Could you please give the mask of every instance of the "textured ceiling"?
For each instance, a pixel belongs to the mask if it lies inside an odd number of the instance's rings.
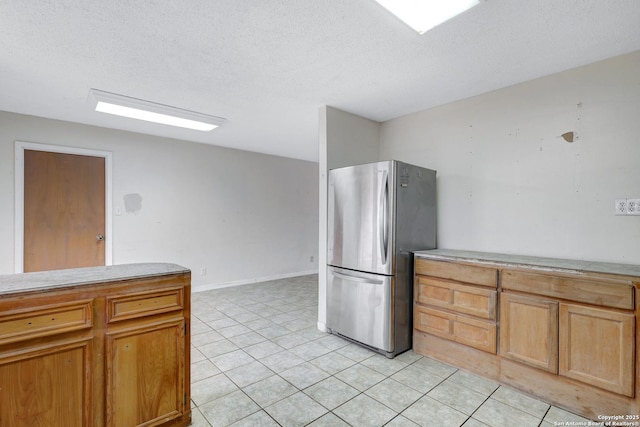
[[[317,161],[318,107],[327,104],[380,122],[385,120],[632,51],[640,49],[640,0],[486,0],[470,11],[420,36],[372,0],[77,0],[0,0],[0,110],[132,131],[307,160]],[[229,121],[214,131],[205,133],[137,122],[93,112],[86,101],[90,87],[225,118]]]

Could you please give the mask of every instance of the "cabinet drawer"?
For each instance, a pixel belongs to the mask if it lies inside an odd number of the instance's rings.
[[[473,319],[457,315],[454,324],[454,331],[455,341],[493,354],[497,354],[497,332],[495,323]]]
[[[416,305],[414,313],[414,326],[417,330],[435,335],[491,353],[496,355],[497,344],[496,331],[496,327],[495,323],[487,321],[473,319],[455,314]]]
[[[83,301],[24,309],[3,313],[0,317],[0,344],[2,344],[73,331],[91,327],[93,322],[92,317],[92,300]]]
[[[416,293],[416,300],[420,303],[445,308],[461,313],[492,320],[496,320],[497,292],[494,290],[464,285],[426,277],[420,276],[418,282]]]
[[[596,305],[630,310],[634,309],[634,289],[631,282],[619,280],[560,276],[537,273],[504,270],[501,277],[502,288],[564,299]]]
[[[108,315],[108,323],[175,311],[183,310],[184,306],[184,299],[183,288],[176,288],[174,289],[167,289],[160,291],[154,291],[107,298]]]
[[[436,277],[496,288],[497,286],[497,269],[493,268],[460,264],[451,262],[445,262],[422,259],[418,258],[415,262],[415,274]]]
[[[420,306],[415,306],[414,311],[414,328],[421,331],[453,340],[453,321],[456,319],[454,314]]]

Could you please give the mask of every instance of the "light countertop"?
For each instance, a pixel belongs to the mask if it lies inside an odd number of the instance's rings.
[[[503,266],[525,266],[540,270],[544,270],[563,271],[575,273],[583,273],[590,272],[594,273],[611,274],[636,277],[640,277],[640,265],[611,263],[575,260],[537,257],[458,250],[436,249],[413,252],[416,257],[438,260],[455,260],[466,261],[481,264],[489,264]]]
[[[165,263],[139,263],[135,264],[128,264],[48,271],[5,275],[0,275],[0,298],[17,293],[39,291],[118,281],[136,278],[141,278],[186,273],[191,271],[183,267],[175,264]]]

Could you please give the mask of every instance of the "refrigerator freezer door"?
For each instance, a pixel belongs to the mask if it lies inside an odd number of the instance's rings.
[[[390,353],[394,351],[392,312],[392,298],[393,276],[376,275],[356,272],[332,267],[328,267],[327,274],[327,327],[334,332],[369,346]]]
[[[328,265],[378,274],[394,275],[394,252],[394,208],[395,182],[394,163],[389,161],[336,169],[329,171],[328,217]]]

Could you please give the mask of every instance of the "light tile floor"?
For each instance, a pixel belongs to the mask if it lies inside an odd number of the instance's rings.
[[[550,427],[566,421],[589,421],[493,382],[410,351],[391,360],[339,337],[317,331],[317,276],[312,275],[196,293],[192,294],[192,345],[191,362],[193,427],[248,426],[383,426],[400,427],[409,426],[522,427],[533,426]]]

